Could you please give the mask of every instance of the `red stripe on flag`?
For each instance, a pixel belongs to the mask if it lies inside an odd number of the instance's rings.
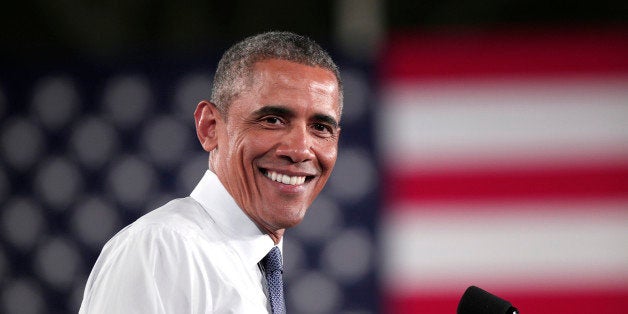
[[[597,291],[585,292],[580,291],[576,292],[564,291],[560,293],[551,293],[535,294],[517,293],[501,294],[492,292],[502,298],[506,299],[519,309],[520,313],[550,313],[555,314],[594,313],[598,314],[611,313],[620,313],[628,309],[628,290],[617,290],[610,292],[601,292]],[[385,300],[386,313],[394,314],[411,313],[436,314],[455,313],[460,299],[464,291],[460,291],[460,295],[451,295],[434,297],[420,296],[410,296],[388,295]]]
[[[421,173],[420,171],[408,173],[394,169],[385,172],[384,195],[389,206],[397,201],[431,201],[435,200],[452,201],[487,199],[503,199],[567,197],[574,199],[597,197],[628,197],[628,164],[625,165],[591,166],[586,168],[546,169],[520,169],[492,171],[491,170],[436,173]]]
[[[626,29],[546,31],[541,33],[528,30],[517,31],[510,29],[503,33],[462,32],[448,33],[442,32],[426,34],[393,34],[387,44],[379,65],[379,77],[388,83],[400,80],[414,80],[422,78],[434,79],[454,77],[458,79],[469,76],[476,78],[489,75],[537,75],[541,74],[624,73],[628,70],[628,38]]]

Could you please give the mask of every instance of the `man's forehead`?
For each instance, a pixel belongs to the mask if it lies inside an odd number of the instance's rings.
[[[300,62],[292,60],[283,59],[277,58],[263,58],[265,59],[256,60],[250,67],[249,72],[257,72],[271,68],[275,70],[280,70],[295,67],[305,69],[315,69],[322,72],[327,72],[327,75],[332,76],[338,85],[338,78],[334,72],[330,69],[321,66],[308,64],[304,62]],[[270,68],[269,65],[273,65]]]
[[[294,61],[276,58],[266,58],[255,61],[250,67],[245,77],[241,77],[242,84],[235,98],[237,99],[256,90],[265,88],[272,91],[275,87],[269,87],[266,83],[270,80],[280,81],[278,79],[281,74],[277,73],[290,68],[293,72],[296,67],[301,69],[295,73],[300,77],[318,78],[316,79],[310,79],[308,83],[310,88],[317,91],[321,95],[332,95],[333,99],[333,105],[331,110],[318,110],[321,115],[328,115],[333,117],[338,123],[342,113],[341,96],[339,82],[333,71],[322,67],[312,66]],[[313,77],[304,73],[313,74],[306,69],[315,69],[314,73],[319,73]],[[272,104],[259,104],[262,105],[274,105]],[[290,82],[290,78],[285,81]],[[282,105],[278,103],[275,105]]]

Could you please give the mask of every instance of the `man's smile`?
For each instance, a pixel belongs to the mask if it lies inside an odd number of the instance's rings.
[[[282,174],[275,171],[269,170],[261,169],[263,174],[268,178],[274,181],[289,185],[301,185],[305,183],[306,179],[313,177],[311,176],[302,176],[294,175],[296,176],[291,176],[287,174]]]

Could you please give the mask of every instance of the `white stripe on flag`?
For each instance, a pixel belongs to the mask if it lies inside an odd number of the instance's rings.
[[[434,81],[399,83],[387,86],[381,98],[386,108],[379,111],[379,144],[387,165],[398,165],[410,170],[417,167],[431,171],[474,168],[480,166],[521,165],[527,167],[536,167],[549,164],[574,165],[628,160],[628,77],[548,78],[513,79],[496,81],[468,80],[457,82]]]
[[[497,202],[412,204],[388,210],[383,225],[383,247],[386,251],[383,276],[387,290],[398,295],[435,295],[463,291],[466,286],[474,284],[500,291],[533,291],[537,293],[544,291],[591,289],[607,290],[617,288],[628,289],[628,220],[627,199],[618,200],[560,201],[539,200],[513,203]]]

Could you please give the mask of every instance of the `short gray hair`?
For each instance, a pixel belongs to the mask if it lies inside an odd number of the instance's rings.
[[[224,53],[218,64],[214,77],[211,95],[211,100],[222,114],[226,114],[230,104],[247,85],[253,65],[257,62],[270,59],[278,59],[290,61],[310,66],[318,67],[332,71],[337,80],[339,89],[339,109],[342,113],[343,97],[343,89],[338,68],[329,55],[324,49],[310,38],[289,32],[268,32],[249,37],[235,44]]]

